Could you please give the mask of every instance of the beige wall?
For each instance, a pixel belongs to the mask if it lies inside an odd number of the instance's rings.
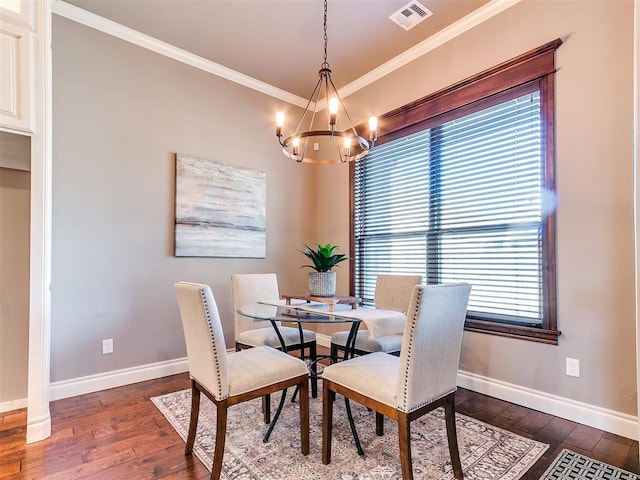
[[[283,290],[297,289],[306,276],[298,250],[303,242],[335,242],[345,251],[349,244],[347,167],[293,165],[281,156],[273,138],[272,117],[279,103],[255,92],[54,16],[54,157],[52,326],[51,379],[57,381],[184,356],[184,344],[171,284],[182,279],[210,283],[218,300],[229,345],[232,337],[229,274],[236,272],[277,271]],[[557,155],[558,325],[563,332],[558,347],[474,333],[465,333],[461,368],[500,381],[628,414],[636,414],[634,326],[632,179],[632,1],[558,1],[525,0],[347,99],[350,114],[359,122],[371,114],[381,114],[559,37],[565,41],[557,52]],[[181,152],[267,172],[267,259],[188,259],[171,257],[173,210],[173,152]],[[581,360],[581,378],[564,376],[565,356]],[[337,268],[339,293],[348,291],[348,265]],[[101,338],[114,338],[115,353],[104,357],[100,354]]]
[[[0,167],[0,405],[4,404],[9,409],[24,405],[27,395],[29,284],[29,231],[30,209],[30,172]],[[3,154],[3,147],[0,146],[0,158]],[[28,147],[25,156],[29,156]]]
[[[565,41],[557,53],[556,99],[557,189],[557,239],[558,327],[563,332],[558,347],[475,333],[465,333],[461,363],[462,370],[504,382],[632,415],[636,413],[633,235],[632,94],[633,3],[629,0],[613,1],[552,1],[526,0],[347,99],[351,114],[361,120],[370,114],[381,114],[557,38]],[[348,245],[348,181],[328,173],[318,177],[318,205],[331,204],[330,210],[318,210],[318,237],[330,237],[340,244]],[[565,376],[565,357],[580,359],[581,378]]]
[[[288,107],[260,94],[54,15],[53,22],[53,247],[52,262],[51,382],[184,357],[186,351],[172,283],[182,280],[210,283],[218,304],[228,345],[233,345],[230,280],[232,272],[277,272],[282,290],[292,290],[303,281],[306,273],[298,268],[305,260],[299,252],[303,242],[315,241],[315,226],[312,220],[315,198],[312,168],[292,162],[281,155],[274,133],[273,120],[276,110]],[[176,258],[172,256],[175,151],[267,172],[267,250],[266,259]],[[101,339],[114,338],[114,354],[101,355]]]

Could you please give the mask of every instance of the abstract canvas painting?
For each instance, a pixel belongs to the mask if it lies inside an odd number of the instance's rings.
[[[228,165],[214,161],[181,154],[176,154],[175,230],[174,256],[201,257],[237,257],[264,258],[266,249],[266,173]]]

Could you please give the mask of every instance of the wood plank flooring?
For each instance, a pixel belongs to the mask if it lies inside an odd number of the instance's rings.
[[[28,479],[47,480],[178,479],[183,480],[208,479],[210,474],[195,456],[186,457],[182,440],[148,398],[189,387],[188,374],[181,374],[168,377],[51,402],[52,435],[49,439],[27,446],[26,441],[26,409],[0,414],[0,479]],[[457,395],[457,408],[459,412],[527,437],[550,444],[549,450],[522,478],[526,480],[537,480],[560,451],[567,448],[639,474],[638,442],[460,388]]]

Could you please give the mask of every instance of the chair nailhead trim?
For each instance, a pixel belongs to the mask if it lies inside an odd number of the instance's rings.
[[[216,378],[218,386],[218,391],[223,400],[224,398],[224,392],[222,392],[222,381],[220,376],[219,353],[217,350],[216,343],[211,341],[212,348],[214,353],[214,357],[216,365],[216,371],[217,373]],[[210,339],[213,339],[213,328],[208,304],[206,298],[204,287],[200,286],[200,294],[202,299],[206,317],[210,335]]]
[[[399,409],[404,412],[408,411],[407,401],[409,377],[408,366],[410,362],[412,354],[413,340],[421,303],[421,297],[423,292],[423,288],[418,288],[418,292],[415,304],[415,309],[411,314],[411,323],[409,335],[409,340],[406,351],[407,355],[404,371],[404,379],[405,379],[403,388],[404,392],[402,402],[402,404]]]

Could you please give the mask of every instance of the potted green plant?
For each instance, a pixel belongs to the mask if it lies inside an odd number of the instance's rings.
[[[336,273],[331,270],[341,262],[347,259],[345,254],[334,253],[338,246],[329,243],[325,244],[316,244],[315,250],[305,244],[305,250],[301,252],[309,259],[311,260],[312,264],[303,265],[301,268],[308,267],[315,271],[309,273],[308,280],[309,294],[313,296],[330,297],[335,295],[336,287]]]

